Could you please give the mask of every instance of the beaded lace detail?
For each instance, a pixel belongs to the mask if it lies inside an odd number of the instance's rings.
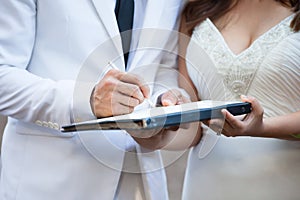
[[[289,26],[293,16],[293,15],[286,18],[255,40],[250,47],[238,54],[234,54],[228,46],[222,35],[212,22],[208,19],[198,26],[195,29],[193,33],[193,40],[201,46],[212,59],[220,76],[223,78],[223,82],[228,91],[225,91],[231,96],[238,100],[239,100],[241,94],[246,95],[257,71],[263,62],[264,59],[273,48],[281,41],[293,32]]]

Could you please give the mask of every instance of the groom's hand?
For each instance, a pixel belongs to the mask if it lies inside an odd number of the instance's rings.
[[[145,148],[153,150],[162,148],[168,144],[176,134],[174,131],[178,130],[179,126],[174,126],[172,127],[164,128],[148,130],[135,131],[131,131],[127,132],[135,139],[135,141]],[[160,99],[158,103],[159,103],[163,106],[167,106],[178,105],[190,102],[189,98],[185,97],[181,92],[175,89],[172,89],[161,95],[159,99]],[[184,127],[180,127],[183,128],[187,128],[186,126]]]
[[[141,104],[144,100],[144,99],[149,97],[150,90],[145,81],[140,77],[134,74],[122,72],[118,70],[112,69],[107,73],[99,83],[95,86],[93,91],[91,95],[91,99],[90,101],[92,110],[95,116],[99,118],[131,113],[137,105]]]

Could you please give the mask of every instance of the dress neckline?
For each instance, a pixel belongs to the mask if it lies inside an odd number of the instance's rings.
[[[230,53],[232,56],[237,57],[241,56],[253,48],[253,46],[263,38],[274,30],[281,25],[285,23],[291,19],[295,14],[294,13],[290,15],[281,20],[280,22],[270,28],[253,41],[250,46],[243,50],[239,53],[234,53],[230,47],[229,46],[224,37],[220,31],[212,21],[208,18],[206,20],[208,23],[217,34],[222,42],[226,48]]]

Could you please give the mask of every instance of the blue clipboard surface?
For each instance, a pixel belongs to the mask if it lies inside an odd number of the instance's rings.
[[[62,126],[61,131],[64,132],[87,131],[92,130],[115,130],[122,129],[126,130],[147,129],[151,129],[174,126],[177,126],[181,124],[186,123],[198,121],[202,121],[215,118],[222,118],[223,116],[221,112],[222,109],[227,109],[231,114],[236,115],[241,115],[246,114],[251,112],[251,104],[242,102],[233,102],[211,101],[200,101],[180,105],[165,107],[158,107],[141,110],[136,111],[130,114],[123,115],[87,121],[83,122],[75,123],[68,125]]]

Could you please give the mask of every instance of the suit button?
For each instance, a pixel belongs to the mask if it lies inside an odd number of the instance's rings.
[[[42,122],[42,126],[46,127],[50,127],[49,126],[48,122],[44,121]]]
[[[57,123],[53,123],[53,128],[57,130],[59,130],[59,125]]]
[[[54,123],[50,122],[48,122],[49,128],[55,129],[54,128]]]
[[[36,120],[35,123],[36,124],[40,126],[43,126],[42,122],[40,120]]]

